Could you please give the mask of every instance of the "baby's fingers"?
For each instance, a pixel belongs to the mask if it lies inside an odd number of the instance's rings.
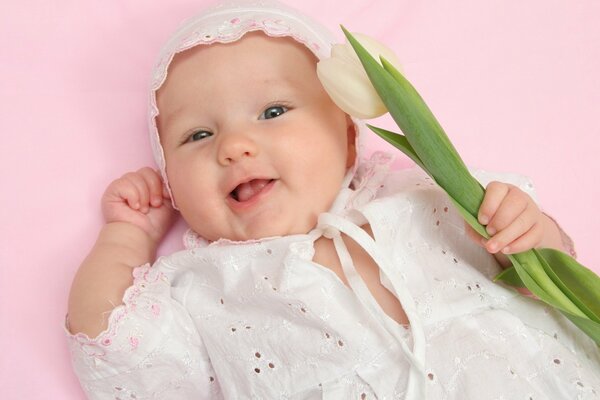
[[[102,199],[103,207],[112,204],[118,203],[120,204],[124,202],[131,208],[136,210],[140,208],[140,196],[137,187],[129,180],[124,177],[121,177],[111,183],[105,192]]]
[[[541,224],[537,223],[531,227],[531,229],[509,244],[502,249],[502,252],[506,254],[510,254],[522,252],[537,247],[543,234],[543,228]]]
[[[162,206],[163,194],[163,186],[161,178],[156,171],[148,167],[146,167],[141,169],[137,172],[144,180],[149,190],[149,201],[152,206],[157,207]]]
[[[529,249],[536,246],[539,239],[538,234],[540,231],[535,216],[535,212],[532,212],[527,208],[515,218],[506,226],[485,243],[485,247],[489,252],[494,253],[501,251],[504,253],[514,253]]]
[[[493,181],[487,185],[483,201],[478,212],[478,221],[483,225],[488,225],[502,201],[509,191],[509,186],[500,182]]]
[[[526,208],[528,204],[528,198],[526,194],[516,187],[511,185],[498,182],[493,182],[488,185],[484,199],[480,207],[478,219],[482,224],[487,225],[486,230],[491,237],[497,232],[503,230],[517,218]]]
[[[126,200],[129,206],[134,209],[138,210],[144,213],[148,212],[149,206],[149,188],[142,175],[137,172],[131,172],[126,174],[121,178],[129,184],[128,186],[135,188],[137,193],[137,198],[131,198],[123,196]]]

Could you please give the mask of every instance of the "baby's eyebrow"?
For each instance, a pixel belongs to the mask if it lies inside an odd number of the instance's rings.
[[[159,112],[159,116],[161,117],[162,124],[165,128],[166,127],[172,124],[185,110],[185,106],[180,106],[171,112],[167,114],[160,114]]]

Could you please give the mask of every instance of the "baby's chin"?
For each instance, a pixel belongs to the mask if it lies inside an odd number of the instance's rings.
[[[192,227],[195,232],[209,242],[213,242],[221,240],[225,240],[233,242],[241,242],[256,241],[286,236],[299,235],[307,234],[315,228],[316,224],[316,217],[314,220],[297,226],[266,226],[247,229],[241,232],[224,232],[220,234],[215,234],[213,233],[209,236],[204,236],[201,231],[196,230]]]

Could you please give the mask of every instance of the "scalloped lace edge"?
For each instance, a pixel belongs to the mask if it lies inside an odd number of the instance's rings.
[[[134,280],[131,286],[126,289],[122,298],[123,303],[109,311],[108,324],[107,328],[101,332],[94,338],[90,338],[87,334],[80,332],[76,333],[72,333],[70,329],[68,315],[68,313],[65,318],[65,324],[63,328],[68,338],[75,341],[80,344],[89,344],[105,346],[107,338],[110,342],[118,333],[120,323],[128,314],[131,309],[135,307],[137,298],[148,288],[144,285],[149,282],[146,280],[147,274],[152,268],[151,263],[147,263],[132,269],[132,275]],[[156,281],[164,275],[159,272]]]

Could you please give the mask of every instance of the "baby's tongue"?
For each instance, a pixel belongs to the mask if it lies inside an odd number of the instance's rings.
[[[270,180],[264,179],[255,179],[249,182],[240,184],[237,188],[236,193],[237,191],[237,198],[239,202],[244,202],[251,198],[258,193],[268,184]]]

